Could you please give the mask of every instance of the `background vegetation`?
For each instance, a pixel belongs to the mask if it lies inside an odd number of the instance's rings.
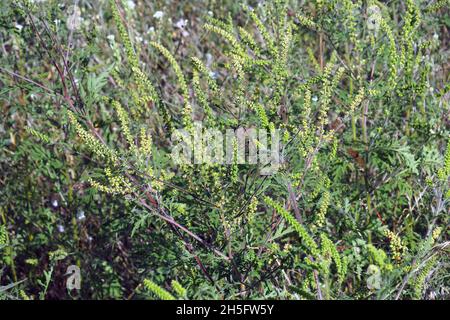
[[[0,3],[0,297],[6,299],[362,299],[446,299],[450,295],[448,222],[450,191],[449,47],[449,2],[429,0],[353,1],[349,0],[313,1],[113,1],[5,0]],[[171,161],[172,133],[176,128],[193,128],[195,120],[218,130],[241,127],[283,128],[282,164],[274,175],[260,176],[261,165],[237,164],[237,155],[231,164],[176,165]],[[72,264],[81,267],[81,290],[66,289],[66,269]]]

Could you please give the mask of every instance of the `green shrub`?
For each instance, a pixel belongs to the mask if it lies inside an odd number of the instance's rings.
[[[27,277],[27,281],[19,284],[17,296],[35,298],[114,298],[327,299],[353,299],[446,298],[450,289],[445,282],[448,264],[449,138],[448,74],[444,70],[449,53],[441,26],[449,24],[447,3],[415,1],[381,3],[377,1],[264,1],[256,7],[253,2],[192,5],[170,1],[162,18],[153,15],[159,8],[127,1],[98,2],[98,7],[80,1],[81,21],[75,8],[68,17],[66,5],[50,0],[43,3],[2,3],[1,37],[5,54],[1,59],[2,106],[0,167],[2,171],[0,249],[6,272],[0,276],[2,283],[13,283]],[[230,139],[226,164],[206,161],[175,163],[174,149],[184,140],[180,129],[194,137],[186,147],[214,140],[201,127],[223,132],[240,128],[266,130],[273,139],[280,132],[279,162],[268,168],[264,162],[251,163],[249,155],[240,152],[238,139]],[[79,265],[83,273],[82,291],[66,293],[63,275],[70,264]],[[248,142],[264,153],[264,137],[255,135]],[[167,16],[190,17],[186,26],[184,20],[170,22]],[[67,256],[55,260],[50,253],[61,249]],[[198,148],[193,151],[196,161],[205,155]]]

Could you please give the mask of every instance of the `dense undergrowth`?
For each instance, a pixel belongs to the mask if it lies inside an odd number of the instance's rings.
[[[387,1],[171,1],[6,1],[0,3],[0,297],[7,299],[365,299],[445,299],[450,296],[448,227],[450,188],[449,47],[449,1]],[[267,170],[267,163],[248,163],[233,140],[229,162],[175,163],[173,151],[179,141],[179,129],[210,142],[214,138],[199,130],[199,125],[222,132],[242,128],[264,129],[280,138],[279,163]],[[81,290],[66,289],[67,268],[73,264],[81,269]],[[250,144],[261,146],[261,137],[250,137]]]

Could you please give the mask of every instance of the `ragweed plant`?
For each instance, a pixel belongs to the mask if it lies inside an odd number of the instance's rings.
[[[0,126],[1,142],[0,166],[7,178],[0,177],[0,205],[8,213],[1,225],[0,234],[8,234],[18,220],[24,224],[4,248],[21,249],[30,241],[30,252],[22,255],[27,267],[15,270],[15,253],[1,256],[7,263],[8,280],[37,272],[31,281],[44,283],[41,297],[55,297],[52,278],[58,276],[56,265],[75,263],[89,270],[93,293],[86,289],[79,294],[104,298],[147,297],[162,299],[211,298],[272,298],[285,299],[386,298],[443,297],[446,291],[433,292],[445,279],[438,267],[448,265],[448,178],[450,170],[447,75],[443,72],[448,52],[444,45],[447,35],[441,30],[446,12],[445,1],[430,2],[328,1],[293,2],[276,0],[257,7],[225,2],[234,14],[206,13],[185,3],[187,14],[200,17],[176,22],[154,5],[111,0],[95,9],[80,3],[84,23],[77,29],[59,21],[65,9],[56,7],[53,1],[13,6],[2,25],[10,26],[5,41],[0,80],[5,83],[5,123]],[[33,252],[53,252],[51,264],[41,260]],[[20,57],[38,58],[47,63],[33,64]],[[184,145],[183,162],[173,151]],[[58,252],[76,252],[73,256],[57,257]],[[25,43],[41,44],[26,51]],[[213,142],[225,148],[211,151]],[[17,193],[15,180],[24,180]],[[95,282],[100,271],[105,282]],[[182,283],[166,281],[176,276]],[[70,43],[61,46],[61,39],[70,39]],[[42,277],[39,270],[53,270]],[[254,159],[251,149],[259,151]]]
[[[153,282],[151,280],[145,279],[143,283],[145,288],[152,293],[158,298],[162,300],[175,300],[175,299],[170,293]]]

